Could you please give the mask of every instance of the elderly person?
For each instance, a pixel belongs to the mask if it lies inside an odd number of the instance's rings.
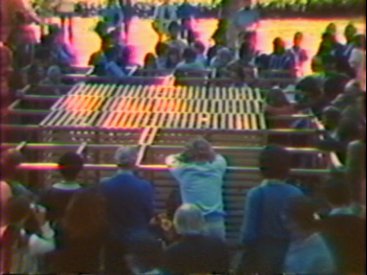
[[[179,185],[183,203],[190,203],[199,207],[204,214],[206,231],[208,235],[214,236],[225,240],[225,216],[223,204],[222,185],[223,187],[223,177],[227,167],[226,160],[220,155],[215,152],[209,142],[202,138],[197,138],[189,143],[186,147],[184,152],[176,155],[167,156],[166,162],[170,169],[171,174],[177,181]]]
[[[285,182],[290,172],[291,157],[285,149],[277,146],[268,146],[260,153],[259,165],[260,171],[263,177],[263,181],[260,185],[249,190],[246,197],[246,202],[244,210],[244,215],[243,228],[241,232],[241,242],[245,245],[246,249],[240,268],[242,275],[245,269],[248,273],[272,274],[281,273],[284,259],[290,240],[290,232],[286,229],[285,224],[281,217],[284,213],[286,205],[292,198],[302,195],[302,192],[296,187]]]
[[[205,220],[201,211],[197,206],[190,204],[182,204],[175,213],[174,220],[174,225],[176,230],[182,237],[179,241],[173,244],[166,249],[164,254],[165,268],[170,272],[177,274],[209,273],[222,274],[227,274],[229,266],[229,252],[225,243],[221,240],[209,236],[205,236]]]
[[[138,177],[135,173],[135,165],[137,158],[137,150],[133,147],[121,147],[116,151],[115,158],[118,170],[114,176],[102,180],[101,185],[101,190],[107,202],[107,217],[109,224],[109,243],[106,250],[106,272],[111,273],[128,274],[126,268],[123,258],[127,248],[132,245],[138,236],[145,233],[148,228],[151,219],[153,215],[153,192],[152,185],[145,180]]]

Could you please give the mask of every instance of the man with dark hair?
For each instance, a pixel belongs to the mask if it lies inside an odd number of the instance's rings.
[[[58,170],[62,177],[62,181],[56,183],[50,188],[46,190],[41,194],[40,199],[40,204],[46,207],[47,211],[47,219],[56,227],[63,217],[69,202],[75,193],[79,191],[82,187],[78,181],[77,183],[77,177],[82,170],[83,169],[84,161],[82,157],[76,153],[72,152],[67,152],[61,156],[58,162]]]
[[[284,221],[281,218],[284,213],[287,204],[291,198],[302,195],[302,192],[294,186],[285,183],[290,171],[291,157],[289,153],[283,148],[276,146],[268,146],[260,153],[259,165],[260,171],[264,179],[260,186],[255,187],[249,190],[246,197],[244,220],[244,225],[241,234],[242,242],[246,248],[241,264],[240,270],[251,273],[272,274],[281,273],[285,254],[287,250],[290,238],[289,232],[286,230]]]
[[[115,158],[118,170],[116,174],[109,178],[103,179],[100,185],[101,191],[105,198],[107,203],[107,217],[109,225],[109,238],[106,250],[106,272],[109,274],[127,274],[126,267],[123,258],[127,251],[141,235],[146,233],[153,214],[153,188],[151,184],[145,180],[138,177],[135,173],[135,165],[137,158],[137,150],[133,147],[119,147],[115,154]]]

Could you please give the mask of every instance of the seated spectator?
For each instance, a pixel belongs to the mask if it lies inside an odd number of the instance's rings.
[[[186,48],[183,53],[183,61],[177,65],[176,69],[178,70],[176,72],[187,70],[196,70],[196,71],[200,70],[204,70],[206,68],[199,62],[197,62],[197,55],[196,51],[192,48]]]
[[[211,64],[212,60],[217,54],[218,50],[226,46],[226,38],[225,31],[220,28],[220,26],[218,26],[218,28],[214,33],[212,37],[213,41],[214,41],[214,45],[209,48],[207,54],[207,64],[208,66]]]
[[[149,53],[147,54],[146,54],[144,58],[144,62],[142,63],[144,63],[143,67],[144,69],[153,70],[157,69],[157,63],[155,55],[153,53]]]
[[[168,50],[169,48],[167,44],[159,41],[155,47],[156,60],[157,64],[156,63],[157,69],[166,69],[165,67],[166,63]]]
[[[225,224],[224,220],[225,215],[223,205],[223,198],[222,194],[223,178],[227,166],[226,161],[223,157],[215,152],[209,142],[201,138],[197,138],[189,143],[186,147],[184,153],[173,155],[167,157],[166,162],[170,168],[170,172],[178,182],[183,203],[188,203],[197,205],[203,212],[205,220],[205,227],[207,234],[225,240]]]
[[[46,262],[49,263],[49,271],[59,273],[90,273],[95,274],[100,272],[101,268],[104,264],[103,258],[101,257],[106,237],[108,233],[107,228],[105,202],[103,197],[94,189],[88,189],[77,193],[69,200],[63,217],[61,222],[63,235],[57,235],[58,241],[56,249],[47,255]]]
[[[366,90],[366,66],[365,62],[366,58],[366,39],[365,35],[356,35],[354,38],[354,48],[351,53],[348,61],[351,68],[353,70],[357,80],[360,82],[361,87],[365,90]]]
[[[335,152],[339,158],[340,161],[344,164],[346,159],[347,147],[350,142],[358,139],[360,131],[360,125],[354,121],[350,119],[346,118],[341,120],[336,131],[336,135],[333,137],[328,137],[323,140],[318,142],[316,146],[322,150],[328,151]]]
[[[334,75],[326,78],[323,85],[323,96],[325,101],[329,104],[339,95],[343,93],[345,89],[346,84],[348,83],[350,79],[347,76],[343,75]]]
[[[177,66],[181,61],[181,50],[175,47],[171,47],[168,49],[167,56],[166,65],[166,69],[173,70],[175,70]]]
[[[205,221],[202,212],[197,206],[190,204],[184,204],[179,207],[174,216],[174,224],[177,232],[181,235],[181,239],[177,242],[167,247],[164,253],[165,265],[166,270],[175,274],[193,274],[204,273],[225,274],[228,272],[230,259],[229,256],[229,251],[225,243],[221,240],[205,235]]]
[[[305,110],[310,109],[316,117],[320,118],[322,111],[328,104],[325,100],[323,96],[322,85],[324,84],[320,80],[312,76],[308,76],[301,80],[296,84],[296,91],[298,91],[298,94],[296,94],[297,100],[297,108],[300,110]]]
[[[21,196],[9,198],[2,210],[3,222],[0,229],[0,240],[1,244],[0,249],[0,274],[26,274],[43,272],[39,269],[37,257],[50,251],[54,248],[53,232],[45,221],[43,212],[38,210],[37,213],[32,210],[31,205],[28,199]],[[27,234],[25,230],[25,223],[32,215],[36,215],[38,221],[42,229],[39,234]]]
[[[282,90],[273,89],[268,92],[266,96],[266,100],[265,115],[268,122],[268,127],[272,129],[275,128],[288,128],[291,126],[289,121],[285,120],[274,119],[274,117],[281,115],[293,115],[296,111],[293,105],[290,104]]]
[[[333,23],[329,23],[326,28],[325,31],[326,32],[331,33],[333,35],[337,35],[337,28],[336,24],[332,22]]]
[[[54,65],[50,67],[49,67],[46,74],[46,78],[40,82],[40,85],[46,85],[59,86],[64,84],[62,81],[62,77],[63,75],[61,70],[59,66]],[[58,93],[57,91],[54,92]]]
[[[171,48],[176,48],[180,51],[181,55],[187,46],[188,46],[186,42],[185,41],[180,39],[179,36],[181,30],[181,26],[175,21],[174,21],[170,23],[168,27],[168,40],[166,41],[167,45]]]
[[[290,202],[287,208],[285,218],[287,222],[287,227],[291,231],[292,240],[286,254],[284,264],[284,272],[288,274],[335,274],[336,270],[336,263],[334,258],[330,249],[317,228],[317,222],[314,217],[317,209],[311,199],[304,197],[299,197]]]
[[[339,109],[335,107],[331,106],[325,107],[322,113],[322,123],[324,127],[327,132],[327,135],[332,138],[336,138],[337,134],[337,128],[340,122],[341,118],[341,113]]]
[[[268,146],[260,153],[259,165],[260,171],[264,179],[260,185],[249,190],[247,194],[245,208],[243,226],[241,233],[241,243],[245,245],[245,251],[237,274],[250,274],[254,273],[267,274],[272,274],[281,273],[285,256],[290,240],[290,234],[285,226],[285,222],[280,217],[285,214],[285,208],[292,198],[302,195],[302,192],[296,187],[285,182],[289,175],[291,160],[291,156],[285,149],[275,146]]]
[[[303,38],[303,33],[299,32],[298,32],[294,35],[293,44],[293,45],[288,51],[289,54],[292,55],[295,63],[295,68],[297,77],[303,76],[304,72],[303,71],[304,63],[308,60],[308,56],[306,51],[300,46],[302,46]]]
[[[203,43],[199,41],[195,41],[192,46],[196,51],[197,55],[197,62],[201,63],[205,68],[207,64],[207,62],[205,54],[205,47]]]
[[[358,98],[364,94],[360,84],[358,81],[353,80],[348,82],[345,86],[344,92],[343,93],[339,95],[333,100],[332,105],[338,108],[342,111],[344,111],[348,109],[348,107],[353,106],[352,108],[359,105],[357,105]]]
[[[101,42],[100,49],[96,52],[91,55],[88,62],[88,65],[94,66],[94,70],[93,70],[92,74],[101,76],[106,74],[105,66],[106,60],[105,53],[109,48],[113,47],[111,36],[104,36],[101,40]]]
[[[266,69],[270,71],[271,72],[269,72],[271,76],[281,76],[279,77],[285,76],[290,77],[295,75],[295,61],[293,56],[286,53],[285,42],[280,38],[278,37],[273,40],[273,53],[269,55],[268,67]]]
[[[229,65],[233,58],[233,55],[231,51],[227,48],[222,48],[218,50],[216,56],[211,60],[210,67],[217,70],[217,77],[221,77],[226,76],[226,71]]]
[[[127,73],[124,69],[119,62],[120,53],[118,48],[114,47],[109,47],[105,52],[104,66],[105,70],[105,76],[115,78],[123,78]]]
[[[63,154],[58,161],[58,170],[62,177],[62,181],[54,184],[43,192],[40,197],[40,204],[46,207],[47,211],[47,218],[55,228],[58,227],[65,214],[66,209],[69,203],[72,198],[76,193],[80,192],[82,186],[77,182],[77,178],[79,174],[83,168],[84,162],[83,158],[79,155],[73,152],[68,152]]]
[[[75,61],[75,55],[69,44],[66,43],[64,39],[64,31],[61,29],[57,30],[54,37],[54,42],[52,46],[52,55],[57,65],[58,65],[62,68],[63,72],[68,72]]]

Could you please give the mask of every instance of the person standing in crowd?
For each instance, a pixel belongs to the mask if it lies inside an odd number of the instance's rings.
[[[153,188],[151,184],[135,174],[135,164],[137,160],[137,152],[136,148],[130,147],[121,147],[116,151],[115,158],[118,169],[117,173],[113,176],[109,178],[103,179],[100,185],[100,189],[106,200],[107,208],[107,217],[109,225],[109,238],[106,250],[106,272],[116,272],[120,274],[128,274],[126,270],[127,266],[124,257],[128,251],[130,246],[134,246],[134,242],[138,240],[140,236],[145,234],[148,229],[150,221],[153,216]]]
[[[170,48],[177,48],[179,51],[181,55],[183,52],[187,47],[188,46],[186,42],[183,40],[179,38],[179,35],[181,27],[176,21],[174,21],[170,23],[168,27],[168,40],[164,42],[167,43]]]
[[[318,223],[315,218],[315,214],[317,210],[314,203],[310,198],[304,197],[297,197],[290,202],[286,210],[284,218],[291,233],[292,240],[286,254],[284,264],[284,268],[283,272],[287,274],[336,274],[336,264],[331,251],[323,237],[318,230]]]
[[[271,76],[286,76],[290,77],[291,76],[295,76],[295,63],[294,56],[292,55],[287,54],[284,40],[279,37],[278,37],[273,40],[273,53],[269,55],[269,57],[267,69],[268,69]]]
[[[170,23],[177,20],[177,13],[176,8],[175,6],[170,4],[170,0],[163,0],[162,4],[157,6],[155,10],[153,18],[155,26],[156,30],[157,29],[160,40],[168,33],[168,27]]]
[[[183,204],[176,210],[174,217],[174,225],[177,232],[181,237],[181,239],[167,247],[164,253],[164,269],[175,274],[194,274],[201,273],[227,274],[229,267],[230,259],[229,254],[229,250],[224,241],[213,237],[205,235],[205,219],[200,209],[196,206],[192,204]]]
[[[56,235],[57,240],[55,249],[46,255],[46,261],[48,265],[49,272],[53,272],[53,274],[77,274],[82,273],[95,274],[99,273],[104,265],[103,251],[107,234],[106,207],[104,197],[100,194],[97,188],[86,189],[74,194],[67,204],[64,215],[61,221],[62,234]]]
[[[360,83],[361,87],[366,91],[366,39],[365,35],[356,35],[354,38],[354,47],[351,53],[348,61],[350,66],[354,72],[356,78]]]
[[[186,147],[184,153],[167,156],[166,163],[170,167],[170,172],[177,181],[179,185],[183,203],[188,203],[196,205],[203,212],[205,221],[205,228],[208,235],[225,240],[225,214],[223,204],[223,197],[222,193],[223,179],[227,166],[226,160],[220,155],[216,153],[208,141],[202,138],[197,138],[190,142]]]
[[[282,148],[277,146],[268,146],[260,153],[259,165],[260,171],[264,179],[261,185],[253,188],[247,193],[244,211],[244,216],[243,227],[241,231],[241,243],[245,245],[245,249],[242,260],[238,269],[240,274],[250,274],[254,273],[267,274],[272,274],[281,273],[285,256],[290,240],[290,233],[286,228],[285,221],[281,218],[285,213],[286,206],[290,202],[292,198],[302,195],[301,190],[285,182],[290,173],[291,157],[289,152]]]
[[[196,12],[195,8],[190,4],[188,0],[184,0],[182,4],[177,8],[177,16],[179,20],[180,18],[181,32],[181,38],[187,38],[188,32],[191,28],[191,23],[194,18],[195,18]]]
[[[298,32],[294,35],[293,44],[293,45],[288,51],[289,54],[292,55],[295,62],[295,66],[296,74],[298,77],[302,77],[304,74],[303,70],[304,68],[304,63],[308,60],[308,56],[306,50],[301,47],[303,40],[303,33],[299,32]]]
[[[40,196],[40,204],[46,207],[47,211],[47,218],[55,228],[58,227],[65,214],[66,209],[68,204],[74,195],[75,194],[80,191],[82,187],[78,181],[77,183],[77,178],[80,173],[83,169],[84,161],[82,157],[76,153],[72,152],[68,152],[63,154],[58,161],[58,170],[62,177],[62,181],[54,184],[51,188],[46,189]]]
[[[252,8],[252,0],[242,0],[242,4],[243,6],[238,9],[238,11],[234,11],[234,13],[230,15],[231,20],[230,20],[228,33],[227,34],[227,40],[229,43],[228,47],[232,49],[238,49],[239,45],[237,38],[239,37],[239,33],[242,32],[256,31],[260,19],[260,15],[257,10]]]
[[[58,15],[59,13],[61,24],[61,28],[66,34],[66,30],[68,31],[69,39],[72,40],[73,36],[73,18],[75,10],[75,2],[72,0],[58,0],[56,7],[55,8]]]
[[[102,16],[108,27],[108,29],[110,29],[123,28],[124,16],[122,9],[119,5],[117,1],[118,0],[108,0],[107,5],[107,6],[102,12]]]
[[[355,77],[355,73],[353,69],[350,65],[349,62],[350,57],[352,52],[355,47],[354,40],[355,42],[355,37],[357,34],[357,30],[355,26],[351,23],[350,23],[345,27],[344,34],[346,44],[340,44],[340,46],[336,47],[334,53],[335,58],[336,56],[337,62],[337,70],[338,72],[346,74],[351,77]]]
[[[22,13],[27,19],[28,22],[32,22],[40,24],[42,23],[42,21],[32,8],[30,5],[29,1],[25,0],[2,0],[0,3],[0,37],[2,42],[4,43],[8,41],[10,35],[13,31],[13,29],[16,24],[16,17],[15,17],[18,13]]]

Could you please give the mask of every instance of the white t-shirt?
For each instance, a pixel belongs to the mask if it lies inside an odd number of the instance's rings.
[[[363,49],[354,48],[351,53],[351,55],[349,59],[349,63],[350,65],[354,70],[356,72],[357,78],[360,82],[361,85],[364,90],[366,90],[366,51],[362,50]]]

